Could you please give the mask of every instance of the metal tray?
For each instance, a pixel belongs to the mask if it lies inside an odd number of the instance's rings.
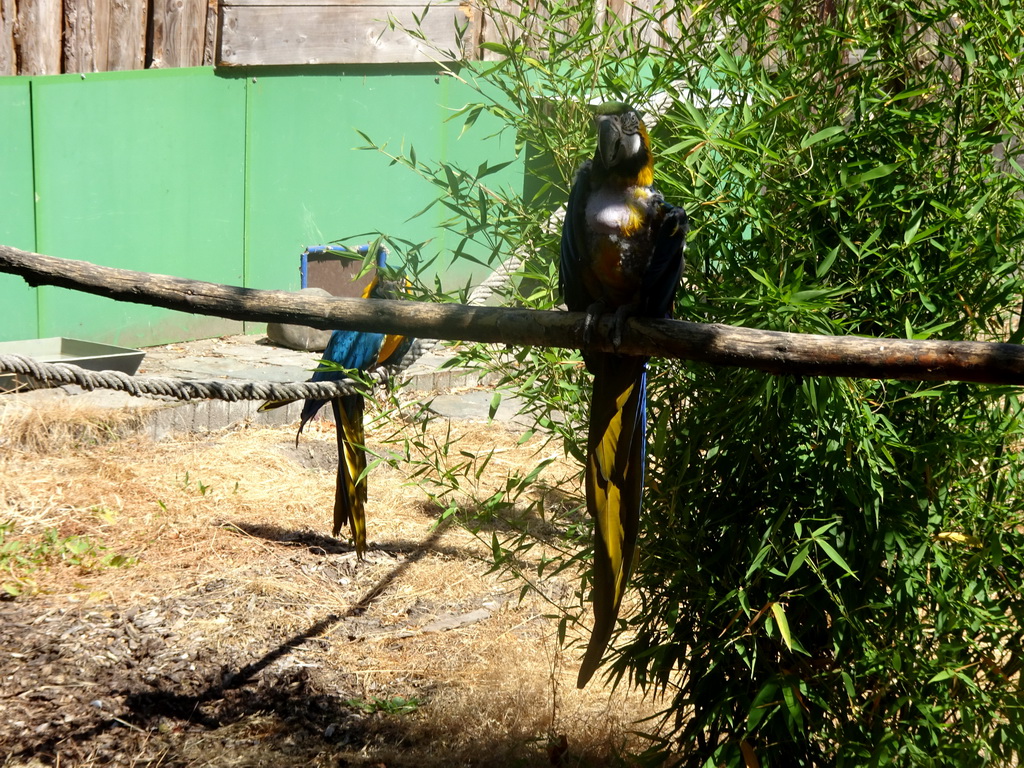
[[[138,369],[145,355],[141,350],[64,337],[53,337],[42,339],[0,342],[0,354],[14,354],[23,355],[45,363],[68,363],[92,371],[114,370],[133,375]],[[0,392],[23,388],[31,388],[35,385],[33,380],[13,374],[0,374]]]

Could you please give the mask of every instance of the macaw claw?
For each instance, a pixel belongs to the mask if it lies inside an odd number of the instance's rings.
[[[588,345],[592,343],[593,334],[601,316],[605,313],[606,307],[604,301],[595,301],[587,307],[583,324],[583,342]]]
[[[614,312],[613,323],[609,337],[613,350],[617,351],[621,345],[624,328],[627,320],[636,314],[637,308],[636,304],[629,304],[618,307]],[[607,305],[602,301],[596,301],[587,308],[583,326],[583,342],[588,345],[592,343],[594,331],[598,325],[602,315],[606,313]]]

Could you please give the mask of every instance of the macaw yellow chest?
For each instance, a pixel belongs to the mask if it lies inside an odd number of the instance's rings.
[[[613,305],[630,303],[639,289],[651,257],[653,220],[658,195],[648,186],[632,186],[623,188],[600,189],[590,196],[585,210],[590,272],[598,284],[603,297]]]

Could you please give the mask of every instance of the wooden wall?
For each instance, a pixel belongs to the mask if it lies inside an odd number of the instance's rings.
[[[433,59],[430,47],[406,33],[403,28],[420,26],[433,44],[454,50],[458,43],[457,28],[468,27],[469,5],[452,0],[435,1],[424,15],[425,0],[127,0],[0,0],[0,75],[38,75],[213,65],[224,66],[427,62]]]
[[[435,0],[424,13],[427,0],[314,0],[274,0],[223,0],[219,64],[227,66],[337,64],[425,63],[438,58],[457,58],[460,30],[468,28],[469,6],[453,0]],[[429,43],[408,33],[408,29],[417,29]],[[453,51],[452,55],[438,54],[434,51]]]
[[[217,0],[0,0],[0,75],[37,75],[209,65],[213,63],[217,29]]]
[[[495,53],[481,50],[480,44],[510,35],[530,37],[530,29],[507,29],[523,6],[534,7],[534,0],[491,0],[495,8],[508,10],[508,15],[485,16],[472,0],[373,0],[0,0],[0,75],[32,75],[213,65],[232,66],[430,62],[464,46],[470,58],[495,59]],[[597,17],[613,14],[624,20],[657,7],[668,7],[664,0],[598,0]],[[666,14],[660,26],[672,23],[673,14]],[[424,39],[409,34],[406,29],[417,29]],[[678,32],[678,21],[669,34]]]

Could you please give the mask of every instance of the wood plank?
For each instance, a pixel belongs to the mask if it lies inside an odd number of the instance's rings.
[[[213,66],[215,62],[218,36],[218,29],[220,17],[219,4],[218,0],[208,0],[203,56],[202,66]]]
[[[0,0],[0,76],[8,76],[17,74],[17,59],[15,53],[15,45],[14,30],[16,19],[16,11],[14,0]]]
[[[64,0],[64,21],[65,25],[64,46],[64,71],[77,73],[104,71],[108,68],[108,37],[110,25],[110,0]]]
[[[63,10],[61,0],[21,0],[17,6],[17,32],[15,36],[16,51],[19,67],[19,75],[36,75],[57,74],[61,73],[62,47],[61,43]]]
[[[152,47],[150,54],[150,68],[201,66],[203,62],[208,8],[207,0],[153,0],[151,8]]]
[[[108,71],[131,70],[145,68],[145,44],[148,3],[131,0],[111,0],[110,17],[110,24],[108,36]]]
[[[341,6],[356,8],[369,8],[376,7],[385,9],[398,8],[415,8],[419,13],[427,4],[427,0],[397,0],[393,2],[384,2],[380,0],[373,2],[367,2],[360,0],[225,0],[221,3],[225,7],[241,7],[264,6],[304,8],[331,7]],[[437,9],[458,7],[461,3],[454,0],[444,0],[430,3],[431,12]]]
[[[389,29],[389,16],[409,29],[418,27],[412,15],[421,13],[420,6],[342,5],[306,6],[226,6],[222,7],[221,43],[218,64],[224,66],[428,62],[440,57],[429,45],[412,37],[399,26]],[[457,46],[455,25],[467,26],[467,16],[456,3],[432,7],[419,25],[423,35],[441,50],[455,50]]]

